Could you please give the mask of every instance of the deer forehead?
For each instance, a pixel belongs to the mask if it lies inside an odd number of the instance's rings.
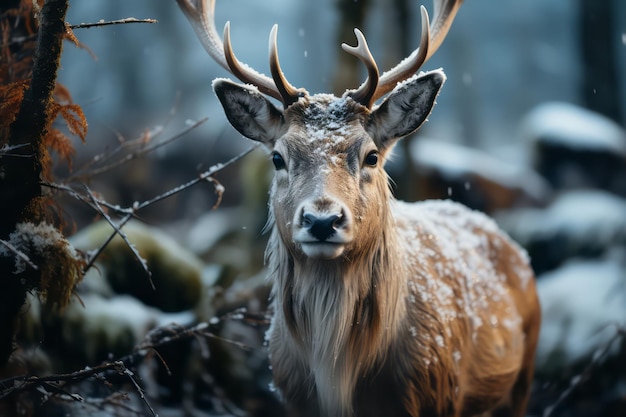
[[[297,104],[286,110],[285,115],[290,121],[289,128],[286,133],[276,144],[276,148],[279,152],[281,148],[287,152],[288,157],[311,162],[314,166],[323,163],[333,165],[344,165],[354,171],[354,161],[358,160],[366,146],[376,149],[374,143],[367,133],[364,127],[367,115],[367,110],[349,98],[338,98],[331,95],[319,94]]]

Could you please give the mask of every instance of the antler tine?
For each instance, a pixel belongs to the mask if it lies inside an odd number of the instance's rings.
[[[397,83],[403,81],[416,73],[419,69],[436,51],[442,43],[448,32],[459,8],[463,0],[434,0],[434,19],[432,25],[429,25],[428,13],[422,5],[421,9],[422,27],[420,45],[411,55],[401,62],[395,67],[381,75],[378,87],[373,96],[371,101],[375,101],[389,92],[395,87]]]
[[[285,107],[289,106],[283,101],[283,96],[279,88],[275,84],[274,80],[264,75],[257,72],[246,65],[241,63],[236,57],[233,51],[230,36],[230,22],[226,22],[224,29],[224,33],[223,37],[224,41],[224,54],[229,70],[241,81],[254,85],[263,93],[282,101]]]
[[[274,24],[270,33],[269,44],[269,53],[270,69],[275,85],[279,92],[282,98],[281,99],[285,107],[285,108],[298,101],[299,97],[306,95],[306,91],[303,89],[298,89],[291,85],[284,76],[280,66],[277,48],[277,37],[278,25]]]
[[[214,16],[215,0],[199,0],[176,0],[179,7],[189,21],[196,34],[207,53],[220,65],[228,71],[231,71],[225,59],[223,46],[215,27],[214,20]]]
[[[377,88],[379,80],[379,72],[375,61],[369,49],[364,35],[360,30],[355,28],[354,32],[357,38],[357,44],[356,48],[345,43],[341,45],[344,51],[358,58],[366,67],[368,74],[366,81],[356,90],[348,92],[349,97],[350,96],[356,101],[369,108],[371,108],[374,101],[373,96]]]
[[[463,1],[464,0],[454,0],[452,1],[434,1],[434,18],[431,30],[432,35],[430,44],[431,44],[426,60],[428,60],[438,49],[445,39],[455,17],[457,12]]]
[[[283,96],[275,84],[272,78],[258,72],[237,60],[233,52],[230,39],[230,26],[227,22],[224,29],[224,41],[221,40],[215,27],[215,0],[176,0],[180,8],[189,21],[204,48],[207,52],[218,64],[241,80],[242,82],[254,85],[263,93],[271,96],[279,100],[283,101]]]

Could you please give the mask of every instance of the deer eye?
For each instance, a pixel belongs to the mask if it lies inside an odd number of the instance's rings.
[[[281,170],[286,168],[286,164],[283,158],[278,152],[274,151],[272,154],[272,161],[274,165],[276,170]]]
[[[365,159],[365,164],[366,164],[372,167],[376,166],[378,162],[379,158],[378,152],[376,151],[372,151],[370,152],[369,152]]]

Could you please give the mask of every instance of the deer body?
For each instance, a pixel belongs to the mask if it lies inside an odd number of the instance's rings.
[[[534,285],[526,261],[508,239],[498,233],[492,222],[453,203],[438,202],[410,205],[391,201],[388,233],[383,233],[368,253],[355,264],[347,259],[340,263],[312,267],[294,258],[290,263],[289,248],[272,238],[269,248],[269,267],[274,280],[274,320],[269,339],[275,383],[298,410],[314,410],[318,401],[325,409],[321,415],[336,416],[372,416],[469,415],[487,410],[511,395],[517,396],[511,406],[523,408],[532,373],[532,360],[537,334],[525,331],[537,325],[536,305],[525,303],[533,299]],[[501,265],[489,259],[501,259]]]
[[[271,153],[276,172],[270,192],[269,241],[266,253],[268,272],[272,285],[273,320],[268,332],[270,360],[275,381],[292,416],[348,417],[387,416],[481,416],[499,408],[499,415],[523,416],[532,380],[535,349],[539,332],[540,312],[532,271],[524,252],[485,216],[452,202],[403,203],[392,198],[383,164],[397,141],[418,129],[430,113],[446,77],[441,70],[411,76],[430,54],[429,45],[440,44],[459,3],[436,4],[433,40],[424,9],[421,48],[407,61],[380,77],[361,32],[357,48],[344,48],[367,64],[369,79],[359,88],[340,97],[324,94],[310,95],[289,85],[281,73],[275,47],[276,30],[272,30],[270,63],[273,80],[247,70],[233,57],[226,25],[224,46],[215,43],[211,4],[194,4],[178,0],[211,55],[239,78],[256,86],[242,85],[220,78],[212,84],[231,124],[246,137],[264,143]],[[263,95],[269,94],[283,101],[284,109],[279,109]],[[379,106],[373,102],[386,94]],[[203,14],[196,10],[206,5]]]

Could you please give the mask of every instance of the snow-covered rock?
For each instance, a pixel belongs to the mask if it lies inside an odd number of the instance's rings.
[[[550,187],[539,175],[524,166],[507,163],[482,151],[451,143],[425,138],[420,138],[411,142],[409,148],[412,166],[417,178],[417,190],[420,199],[433,199],[450,198],[476,209],[490,213],[499,210],[517,206],[544,204],[550,195]]]
[[[54,344],[53,351],[63,352],[66,357],[77,363],[85,363],[94,364],[112,357],[119,357],[129,354],[137,344],[143,340],[150,330],[158,326],[162,326],[174,323],[183,326],[192,324],[195,320],[195,315],[190,311],[175,313],[164,313],[155,308],[147,306],[135,298],[128,295],[116,295],[110,298],[106,298],[98,294],[82,294],[80,298],[73,298],[63,314],[57,317],[43,317],[49,340],[46,344]]]
[[[560,369],[568,368],[601,352],[617,333],[619,326],[623,329],[626,325],[626,258],[623,251],[621,258],[586,261],[582,260],[572,260],[556,270],[542,275],[538,280],[538,292],[542,307],[542,325],[537,353],[537,368],[544,372],[558,374]],[[620,345],[615,342],[612,352]]]
[[[517,241],[527,249],[537,274],[557,267],[568,259],[575,257],[597,258],[615,246],[626,247],[626,200],[615,195],[600,190],[580,190],[561,193],[547,209],[522,208],[499,213],[495,216],[498,223]]]
[[[626,196],[626,131],[616,123],[604,116],[571,104],[563,103],[547,103],[538,106],[526,116],[520,126],[520,137],[529,143],[532,149],[534,167],[540,173],[557,189],[567,189],[589,187],[604,189],[621,195]]]

